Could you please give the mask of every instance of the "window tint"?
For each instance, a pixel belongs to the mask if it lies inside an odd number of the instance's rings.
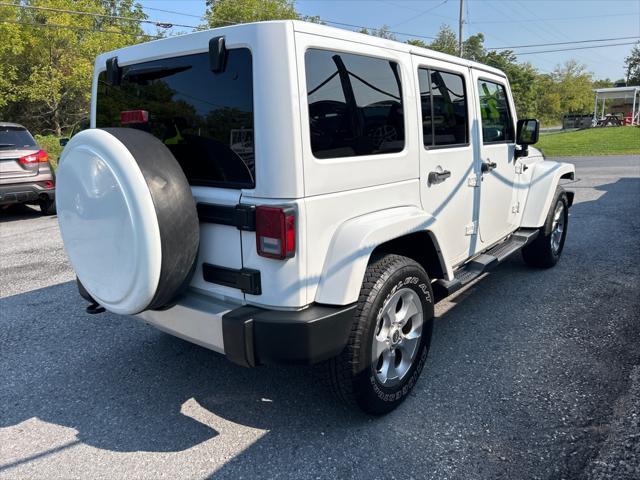
[[[510,142],[514,141],[514,135],[512,119],[509,109],[505,86],[484,80],[478,80],[478,88],[482,123],[483,139],[483,143],[506,142]]]
[[[430,69],[419,69],[419,82],[422,110],[423,140],[425,147],[468,144],[467,106],[464,80],[461,75]]]
[[[126,126],[148,131],[163,142],[174,154],[192,185],[205,185],[235,188],[250,188],[254,186],[255,164],[254,147],[252,65],[250,50],[242,48],[229,50],[225,71],[215,74],[210,70],[208,52],[142,63],[123,67],[121,86],[113,87],[105,82],[105,71],[99,75],[96,122],[97,128]],[[148,113],[148,121],[137,123],[126,121],[122,124],[121,112],[142,110]]]
[[[397,64],[391,61],[358,55],[313,49],[309,49],[305,56],[308,101],[312,151],[317,158],[332,158],[398,152],[404,148],[404,124],[400,75]]]
[[[32,148],[36,148],[37,144],[29,132],[25,128],[9,126],[0,126],[0,149],[8,150],[13,149]]]

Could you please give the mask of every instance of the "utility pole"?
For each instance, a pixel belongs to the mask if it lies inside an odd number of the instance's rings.
[[[458,53],[461,58],[463,54],[463,27],[464,23],[463,12],[463,6],[464,0],[460,0],[459,19],[459,24],[458,47]]]

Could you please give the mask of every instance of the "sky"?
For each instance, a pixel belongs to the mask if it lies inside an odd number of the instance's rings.
[[[521,62],[528,61],[542,72],[550,72],[558,65],[572,59],[584,64],[596,79],[620,79],[625,77],[624,59],[640,36],[640,0],[464,0],[464,37],[481,32],[485,35],[485,47],[502,47],[601,39],[617,39],[607,41],[513,49]],[[442,24],[447,24],[457,32],[460,0],[296,0],[296,10],[303,15],[318,16],[323,20],[374,28],[386,25],[395,33],[399,41],[417,37],[429,43],[431,36],[435,36]],[[140,0],[150,20],[197,25],[205,11],[205,0]],[[525,54],[531,52],[622,43],[626,44],[577,50]],[[179,13],[167,13],[151,9],[171,10]],[[191,31],[185,27],[175,27],[176,31]]]

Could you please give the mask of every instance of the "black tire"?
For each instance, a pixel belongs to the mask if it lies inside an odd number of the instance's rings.
[[[42,215],[46,216],[55,215],[56,213],[56,207],[55,200],[48,198],[45,200],[40,200],[39,203],[39,207]]]
[[[78,277],[91,297],[104,308],[119,314],[136,314],[146,310],[162,309],[172,306],[188,285],[195,269],[199,245],[199,221],[192,191],[184,172],[167,146],[149,133],[131,128],[88,129],[74,136],[64,149],[58,170],[56,199],[61,232],[69,257]],[[107,220],[100,216],[89,219],[89,215],[79,216],[75,212],[80,208],[87,212],[100,212],[101,203],[120,208],[104,218],[123,218],[118,224],[132,225],[131,231],[137,232],[143,224],[140,209],[129,209],[124,202],[109,204],[111,198],[136,197],[144,200],[147,207],[146,214],[155,216],[155,221],[145,231],[152,239],[142,249],[136,243],[137,233],[127,237],[129,244],[122,246],[136,255],[127,257],[128,265],[118,255],[118,248],[91,240],[99,229],[96,225],[106,228]],[[79,169],[91,148],[103,164],[116,166],[112,171],[114,180],[107,190],[108,194],[88,195],[86,185],[91,182],[91,171]],[[130,288],[113,301],[103,294],[115,279]],[[151,276],[130,266],[150,264],[151,260],[158,268]],[[94,259],[110,260],[110,268],[102,276]],[[129,178],[121,172],[136,172]]]
[[[523,258],[526,264],[539,268],[549,268],[554,266],[558,261],[562,253],[568,229],[568,201],[566,193],[561,187],[557,187],[556,191],[544,224],[535,240],[530,244],[523,248],[522,253]],[[563,221],[563,226],[558,247],[554,248],[553,244],[554,218],[557,209],[561,205],[562,210],[561,214]]]
[[[195,201],[188,181],[181,167],[169,149],[160,141],[149,133],[129,128],[103,128],[125,145],[136,161],[146,181],[154,203],[159,226],[163,252],[160,278],[155,296],[146,309],[163,309],[173,305],[174,299],[186,289],[195,269],[200,237],[199,222]],[[162,178],[167,184],[158,185],[157,178]]]
[[[338,399],[350,406],[358,407],[366,413],[379,415],[389,412],[397,407],[407,396],[415,384],[425,364],[432,334],[434,309],[431,285],[425,270],[416,262],[408,258],[396,255],[386,255],[372,259],[366,270],[349,339],[345,348],[340,355],[331,359],[321,366],[332,390]],[[396,380],[397,384],[390,387],[386,386],[379,380],[372,360],[374,336],[380,327],[379,320],[383,308],[395,292],[401,293],[406,288],[416,293],[422,307],[423,319],[421,332],[410,367],[402,377]]]

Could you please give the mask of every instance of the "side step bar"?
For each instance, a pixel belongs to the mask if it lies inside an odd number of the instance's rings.
[[[513,254],[520,250],[535,239],[539,233],[539,229],[523,229],[516,230],[511,237],[472,259],[464,265],[454,272],[454,279],[450,281],[440,279],[433,283],[433,291],[436,302],[452,294],[466,285],[484,273],[490,270]]]

